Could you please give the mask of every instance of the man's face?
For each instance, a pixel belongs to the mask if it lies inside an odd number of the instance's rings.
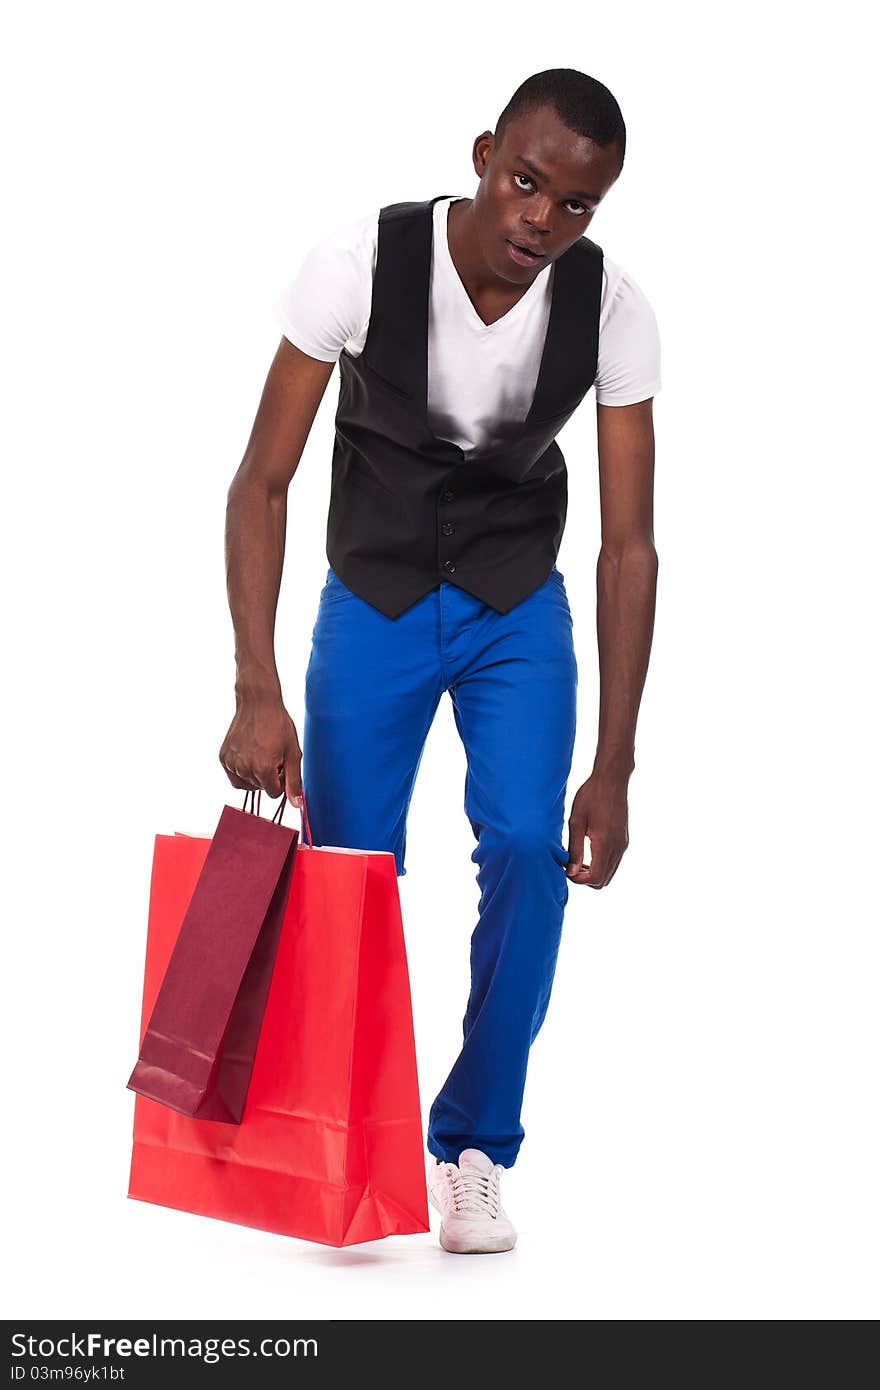
[[[585,232],[597,207],[619,174],[619,146],[602,147],[566,128],[550,105],[510,121],[499,144],[489,131],[476,139],[473,153],[475,169],[481,182],[472,206],[482,254],[492,271],[513,283],[526,284],[562,254]],[[527,250],[519,252],[510,243],[518,243]],[[529,257],[527,248],[536,249],[540,254]]]

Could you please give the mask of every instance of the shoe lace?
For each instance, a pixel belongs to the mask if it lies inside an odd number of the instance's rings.
[[[450,1165],[448,1170],[451,1183],[455,1210],[461,1212],[472,1212],[497,1217],[500,1207],[499,1179],[497,1169],[488,1174],[483,1174],[469,1170],[463,1172],[456,1166]]]

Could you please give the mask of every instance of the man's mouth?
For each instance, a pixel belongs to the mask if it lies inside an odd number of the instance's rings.
[[[527,245],[505,238],[512,257],[518,264],[532,265],[540,262],[547,257],[544,253],[533,250]]]

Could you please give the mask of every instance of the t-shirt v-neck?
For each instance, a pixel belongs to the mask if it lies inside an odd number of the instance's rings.
[[[453,204],[466,199],[452,198],[445,200],[446,214],[434,221],[435,243],[435,252],[445,263],[448,275],[460,292],[459,297],[465,316],[472,316],[472,327],[478,332],[488,333],[500,326],[508,327],[507,322],[530,297],[535,298],[551,290],[546,281],[552,279],[553,265],[547,268],[544,282],[542,284],[542,273],[538,274],[523,294],[498,318],[488,324],[483,321],[470,297],[452,258],[448,236],[449,213]]]
[[[448,245],[447,224],[449,206],[459,198],[446,197],[434,204],[433,243],[429,305],[428,360],[428,423],[433,435],[456,442],[466,453],[473,454],[498,446],[514,435],[527,416],[532,403],[548,325],[552,288],[552,265],[543,270],[516,303],[492,324],[485,324],[477,312],[454,265]]]

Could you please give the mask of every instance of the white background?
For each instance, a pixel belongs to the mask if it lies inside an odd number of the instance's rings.
[[[7,1317],[361,1317],[633,1319],[857,1319],[877,1316],[876,783],[876,126],[871,127],[869,52],[860,5],[470,5],[410,5],[32,4],[17,13],[4,46],[4,435],[5,752],[4,1217],[12,1278]],[[445,1255],[427,1234],[337,1251],[131,1201],[126,1191],[150,866],[155,832],[212,830],[224,802],[240,804],[216,757],[233,711],[233,646],[222,555],[225,503],[278,339],[270,304],[312,241],[339,222],[389,201],[475,190],[470,147],[526,76],[548,66],[575,66],[604,80],[620,101],[630,137],[624,173],[588,232],[640,282],[658,314],[664,383],[656,402],[659,609],[631,788],[630,849],[608,890],[572,886],[554,996],[531,1059],[522,1154],[503,1191],[521,1238],[514,1254],[468,1260]],[[411,810],[404,902],[424,1114],[458,1050],[478,892],[463,804],[464,756],[446,699],[431,732]],[[292,488],[276,646],[288,709],[301,729],[304,670],[321,585],[336,379],[332,380]],[[593,395],[564,431],[571,504],[560,560],[574,616],[580,670],[578,743],[567,805],[592,766],[596,719],[594,569],[599,539]]]

